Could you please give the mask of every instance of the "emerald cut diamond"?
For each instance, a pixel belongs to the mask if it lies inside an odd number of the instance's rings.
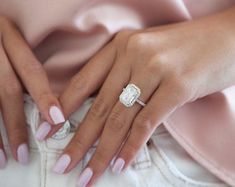
[[[124,104],[126,107],[130,107],[134,105],[134,104],[137,100],[141,93],[140,89],[136,86],[133,84],[128,84],[123,90],[120,96],[119,97],[120,102]]]

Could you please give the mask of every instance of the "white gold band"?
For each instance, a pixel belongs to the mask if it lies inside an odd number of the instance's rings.
[[[137,99],[136,102],[142,106],[143,106],[143,107],[147,105],[143,102],[141,100]]]

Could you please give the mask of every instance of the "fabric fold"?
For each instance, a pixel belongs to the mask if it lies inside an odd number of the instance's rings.
[[[136,0],[96,0],[92,1],[82,0],[72,0],[44,1],[30,0],[26,1],[10,0],[0,0],[0,15],[7,17],[16,23],[24,37],[31,47],[39,61],[42,63],[54,92],[59,95],[64,89],[72,77],[79,72],[83,65],[111,39],[116,34],[120,31],[126,29],[140,29],[170,23],[185,21],[212,14],[227,8],[235,4],[235,0],[148,0],[144,1]],[[234,103],[235,89],[233,87],[223,91],[206,97],[186,105],[174,112],[170,118],[165,122],[165,126],[175,139],[189,152],[191,156],[217,176],[229,184],[235,186],[235,150],[234,146],[235,140],[235,101]]]
[[[235,88],[232,87],[221,92],[219,92],[185,105],[177,110],[168,118],[164,124],[167,129],[171,134],[185,149],[197,161],[218,177],[230,185],[235,186],[235,148],[234,144],[235,140],[235,112],[234,97],[231,96],[235,94]]]

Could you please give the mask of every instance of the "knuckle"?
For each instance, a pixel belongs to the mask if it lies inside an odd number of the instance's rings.
[[[167,68],[167,63],[166,56],[162,54],[158,54],[156,55],[147,62],[145,67],[149,73],[154,75],[159,74],[163,74]]]
[[[159,63],[155,60],[151,60],[147,62],[146,62],[145,66],[146,70],[150,73],[155,72],[156,75],[156,72],[161,70],[162,69],[161,65],[162,67],[162,63]]]
[[[37,95],[37,103],[41,104],[44,103],[48,104],[50,106],[55,105],[53,104],[57,103],[56,99],[53,97],[51,92],[47,91],[44,91],[40,93]]]
[[[78,73],[80,74],[74,76],[70,81],[71,88],[76,91],[82,92],[86,92],[87,88],[87,77],[85,76],[81,73]]]
[[[130,33],[131,35],[131,31],[129,30],[123,30],[119,32],[115,35],[114,41],[117,42],[123,41],[123,39],[125,39]]]
[[[107,151],[102,150],[104,151],[97,150],[95,156],[96,156],[96,160],[98,160],[102,163],[104,163],[106,159],[104,158],[106,158],[106,154],[104,153]]]
[[[189,81],[182,77],[183,76],[177,76],[179,77],[175,77],[171,79],[171,84],[174,91],[175,94],[176,92],[175,98],[179,100],[178,101],[179,103],[184,102],[190,99],[192,95],[193,91],[191,86],[190,85]]]
[[[121,32],[117,33],[113,41],[113,45],[114,45],[116,49],[118,54],[124,52],[126,48],[128,42],[128,38],[133,34],[133,31],[127,30],[122,30],[124,31],[119,31]]]
[[[95,120],[100,119],[106,118],[107,114],[108,115],[110,108],[106,103],[105,99],[104,99],[105,97],[100,95],[100,96],[97,97],[92,106],[90,110],[89,111],[89,117]]]
[[[125,153],[126,157],[130,158],[134,158],[135,157],[138,150],[138,148],[132,143],[126,143],[125,148]]]
[[[148,114],[144,113],[146,112],[141,112],[137,117],[134,123],[134,127],[141,132],[148,132],[152,131],[153,127],[154,129],[154,124],[151,120]]]
[[[120,132],[118,131],[122,132],[126,125],[126,121],[122,115],[121,115],[119,111],[113,111],[110,115],[107,121],[107,127],[111,130],[115,132]]]
[[[81,154],[85,153],[86,150],[84,144],[80,138],[75,137],[71,142],[66,151],[71,153],[76,152],[77,152],[78,149]]]
[[[94,155],[94,156],[91,161],[91,165],[95,165],[96,170],[104,168],[104,166],[108,164],[108,159],[107,161],[106,156],[105,152],[106,153],[105,149],[102,149],[102,152],[101,150],[97,150]]]
[[[132,35],[131,35],[128,40],[127,46],[127,50],[136,51],[140,51],[146,44],[146,42],[147,34],[143,33],[137,33]]]

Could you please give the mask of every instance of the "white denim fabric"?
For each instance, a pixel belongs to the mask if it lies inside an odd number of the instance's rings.
[[[105,173],[98,181],[94,187],[223,187],[228,186],[211,174],[205,169],[193,160],[183,149],[170,135],[162,125],[153,134],[148,144],[144,146],[137,156],[134,162],[127,169],[127,170],[119,175],[112,173],[110,169],[107,169]],[[0,187],[75,187],[75,182],[79,174],[86,165],[95,150],[97,143],[93,145],[81,162],[73,171],[65,175],[58,175],[52,172],[52,168],[54,165],[56,160],[62,151],[69,142],[74,134],[74,129],[65,134],[66,130],[60,132],[59,137],[63,137],[63,139],[55,139],[51,138],[43,142],[39,142],[35,140],[34,135],[41,121],[37,107],[29,96],[25,94],[25,109],[30,137],[30,164],[27,166],[22,166],[12,159],[9,153],[10,152],[2,120],[0,122],[0,127],[4,142],[5,149],[8,157],[8,165],[4,170],[0,170]],[[83,103],[79,110],[74,113],[69,120],[74,125],[79,125],[85,115],[93,102],[94,98],[90,98]]]

